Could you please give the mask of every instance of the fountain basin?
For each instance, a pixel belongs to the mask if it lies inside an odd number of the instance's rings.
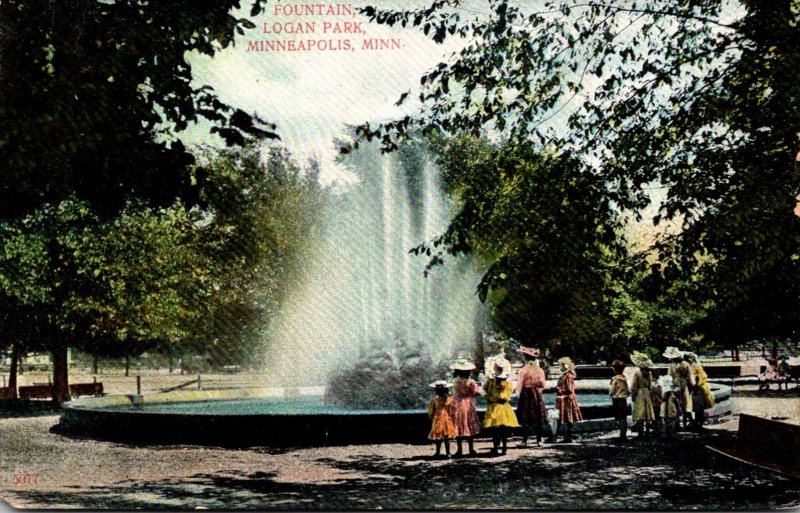
[[[286,447],[359,444],[364,443],[427,443],[430,422],[426,410],[371,410],[349,409],[328,406],[323,403],[319,387],[286,389],[270,388],[235,390],[190,391],[143,395],[126,395],[79,399],[64,404],[61,418],[56,430],[63,434],[119,442],[143,444],[189,444],[240,447],[263,446]],[[578,397],[585,420],[575,425],[573,432],[584,433],[616,429],[605,379],[590,383],[585,380],[578,389]],[[730,388],[716,384],[712,389],[718,404],[706,413],[710,418],[731,412]],[[553,407],[554,397],[546,392],[545,399],[549,409]],[[479,417],[483,415],[483,408],[479,405]],[[549,428],[546,424],[544,433],[549,434]]]

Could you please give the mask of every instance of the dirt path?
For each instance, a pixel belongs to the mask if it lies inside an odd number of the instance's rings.
[[[276,451],[265,448],[234,450],[188,446],[141,447],[66,438],[49,432],[58,417],[0,419],[0,496],[14,507],[46,508],[51,507],[121,509],[240,509],[432,509],[436,508],[639,509],[756,509],[800,505],[800,485],[763,472],[735,466],[708,453],[698,435],[684,434],[672,441],[637,441],[620,446],[608,435],[586,438],[575,444],[546,445],[541,448],[511,448],[507,456],[449,460],[432,460],[432,447],[395,444],[313,448]],[[705,439],[732,437],[734,422],[711,427]],[[14,484],[14,475],[38,474],[36,483]],[[488,443],[480,442],[477,449],[488,452]]]

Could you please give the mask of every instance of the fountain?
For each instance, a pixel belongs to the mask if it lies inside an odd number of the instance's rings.
[[[320,238],[316,238],[283,306],[265,334],[265,377],[267,385],[288,386],[321,385],[333,373],[401,346],[415,348],[419,356],[436,364],[458,352],[471,349],[481,328],[485,326],[485,309],[474,293],[481,274],[470,258],[450,258],[447,265],[434,269],[427,278],[423,274],[428,257],[409,255],[409,250],[443,232],[452,213],[437,174],[421,144],[410,143],[396,153],[381,156],[376,145],[369,145],[343,159],[341,163],[359,178],[358,184],[344,189],[327,208]]]
[[[473,291],[481,274],[468,258],[452,259],[424,278],[425,258],[408,255],[408,250],[442,232],[452,212],[438,182],[438,176],[421,147],[413,145],[394,154],[381,157],[373,145],[355,153],[342,162],[360,178],[359,183],[342,191],[328,209],[321,232],[311,245],[308,257],[294,279],[285,304],[264,335],[264,387],[259,389],[190,391],[81,399],[66,404],[58,428],[59,432],[117,441],[153,443],[190,443],[229,446],[285,446],[391,442],[424,443],[430,426],[424,402],[431,395],[427,384],[447,372],[446,360],[473,347],[487,314]],[[579,397],[586,421],[575,425],[575,433],[616,428],[611,416],[606,381],[579,383]],[[717,387],[714,392],[719,403],[730,405],[728,387]],[[551,386],[548,404],[554,404]]]

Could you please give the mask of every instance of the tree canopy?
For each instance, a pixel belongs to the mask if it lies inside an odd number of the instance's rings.
[[[276,137],[272,127],[251,114],[222,103],[210,87],[194,84],[187,56],[191,51],[211,55],[235,43],[234,36],[254,27],[253,23],[230,13],[241,5],[240,0],[185,0],[165,2],[134,0],[10,0],[0,3],[0,141],[0,219],[20,218],[45,203],[57,204],[72,196],[90,202],[95,210],[105,215],[120,211],[129,200],[145,201],[158,206],[170,205],[177,196],[187,201],[198,193],[189,180],[188,169],[195,159],[174,134],[203,117],[212,123],[212,130],[230,144],[243,144],[248,138]],[[261,12],[263,0],[251,0],[252,16]]]
[[[793,42],[800,39],[796,0],[725,2],[709,0],[687,3],[676,0],[591,2],[548,0],[532,6],[506,0],[490,0],[488,17],[474,16],[456,0],[435,0],[427,8],[414,11],[384,11],[370,6],[362,11],[378,23],[416,26],[438,42],[448,37],[465,37],[465,48],[420,77],[419,111],[379,125],[364,124],[356,130],[362,138],[378,138],[389,151],[411,133],[442,130],[448,133],[488,134],[542,151],[553,149],[571,157],[583,174],[602,173],[602,197],[620,211],[639,215],[651,200],[651,188],[660,188],[663,198],[653,224],[668,220],[679,223],[678,233],[663,234],[649,250],[658,256],[655,262],[640,255],[638,270],[649,273],[652,287],[660,283],[665,291],[680,278],[693,303],[706,305],[708,314],[687,328],[730,343],[753,337],[795,336],[800,319],[800,218],[793,214],[800,183],[795,160],[800,122],[800,57]]]

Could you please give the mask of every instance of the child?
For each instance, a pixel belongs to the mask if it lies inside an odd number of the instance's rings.
[[[557,426],[551,437],[550,442],[555,443],[562,423],[566,424],[567,428],[567,432],[562,441],[568,443],[572,442],[572,427],[574,423],[583,420],[582,415],[575,391],[575,382],[576,376],[575,369],[575,365],[569,357],[563,357],[558,360],[562,373],[557,382],[556,393],[557,391],[556,405],[559,415]]]
[[[665,380],[662,386],[664,393],[664,401],[662,405],[662,416],[664,420],[664,430],[667,437],[672,437],[678,429],[682,414],[681,401],[680,397],[681,391],[680,386],[674,384],[671,379]]]
[[[449,440],[456,436],[456,429],[453,420],[455,412],[455,405],[453,400],[449,393],[449,389],[452,385],[443,380],[439,380],[429,385],[435,389],[435,394],[430,403],[428,409],[429,416],[432,420],[432,427],[429,435],[429,439],[435,442],[436,450],[434,457],[440,457],[442,442],[444,442],[446,456],[450,458],[450,449]]]
[[[664,388],[662,379],[663,377],[659,369],[651,369],[652,377],[654,384],[652,391],[652,399],[654,414],[654,419],[653,424],[654,430],[659,436],[662,431],[663,425],[661,412],[664,399],[665,388]]]
[[[652,394],[652,376],[650,368],[653,365],[651,359],[646,355],[635,350],[631,356],[631,360],[638,368],[634,375],[631,387],[631,394],[633,398],[633,409],[632,414],[633,420],[640,433],[639,438],[649,438],[651,427],[655,417],[653,409]]]
[[[456,427],[457,445],[456,457],[462,457],[462,441],[467,440],[470,457],[478,454],[474,449],[473,439],[480,432],[481,424],[475,406],[475,398],[479,392],[479,385],[470,378],[470,373],[477,367],[471,362],[463,359],[457,361],[450,367],[455,378],[453,386],[453,393],[455,408],[454,422]]]
[[[705,409],[712,408],[715,404],[715,400],[708,384],[708,379],[707,375],[699,361],[699,357],[695,353],[687,352],[684,356],[686,362],[689,363],[693,380],[692,393],[693,429],[699,432],[703,432],[703,427],[705,415]]]
[[[493,443],[492,455],[497,455],[500,444],[502,440],[502,455],[507,453],[507,441],[510,431],[514,428],[520,427],[515,414],[508,402],[512,394],[512,386],[507,380],[507,375],[501,367],[495,367],[496,374],[487,383],[485,389],[487,401],[487,407],[482,428],[491,430]]]
[[[611,365],[616,375],[611,379],[609,392],[612,399],[612,405],[615,418],[619,426],[620,432],[618,441],[627,441],[627,401],[630,394],[630,390],[626,378],[623,373],[625,368],[625,363],[619,360],[614,360]]]
[[[541,444],[543,425],[546,419],[546,411],[542,392],[546,385],[546,376],[539,362],[540,350],[535,348],[522,347],[521,352],[526,355],[527,363],[520,372],[516,385],[516,392],[519,396],[517,415],[518,421],[523,425],[522,440],[522,447],[527,446],[528,431],[532,428],[536,435],[537,447]]]

